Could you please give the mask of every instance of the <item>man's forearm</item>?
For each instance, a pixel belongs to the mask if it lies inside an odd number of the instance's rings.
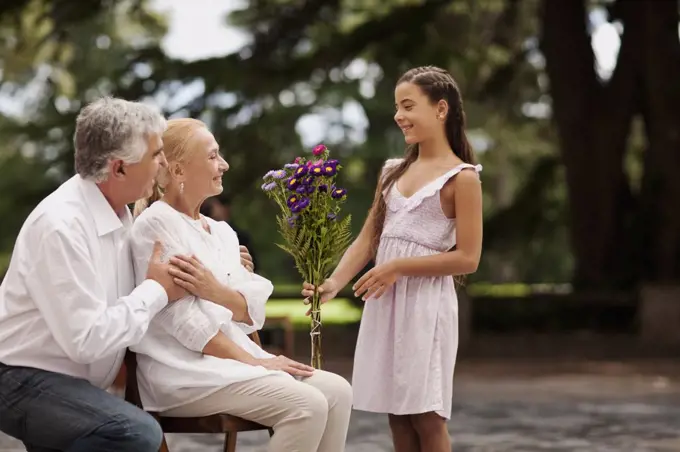
[[[243,349],[228,337],[221,331],[219,331],[205,346],[202,351],[204,354],[224,359],[231,359],[251,365],[259,365],[259,361]]]

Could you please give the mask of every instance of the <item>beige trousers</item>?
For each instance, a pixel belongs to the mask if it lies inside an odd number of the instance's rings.
[[[232,384],[205,398],[164,412],[162,416],[177,417],[197,417],[221,413],[233,415],[274,428],[274,434],[270,441],[269,452],[344,452],[352,404],[352,389],[347,380],[333,373],[317,370],[313,376],[300,380],[274,375]]]

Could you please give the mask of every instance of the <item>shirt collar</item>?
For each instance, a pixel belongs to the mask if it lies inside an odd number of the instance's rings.
[[[97,231],[99,237],[103,236],[124,227],[127,228],[132,224],[132,215],[126,205],[122,219],[116,214],[97,185],[91,181],[83,179],[77,174],[80,183],[85,202],[94,219]]]

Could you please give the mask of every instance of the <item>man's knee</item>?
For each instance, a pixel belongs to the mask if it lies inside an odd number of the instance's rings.
[[[122,449],[120,450],[133,450],[141,452],[158,452],[163,439],[163,433],[161,428],[157,421],[150,415],[140,410],[139,412],[132,415],[122,416],[117,416],[110,422],[101,427],[95,434],[102,436],[107,440],[112,440],[119,443]]]
[[[135,450],[147,450],[155,452],[159,449],[163,439],[163,432],[161,427],[157,421],[152,416],[147,413],[142,413],[131,425],[134,435],[135,440],[140,447]]]

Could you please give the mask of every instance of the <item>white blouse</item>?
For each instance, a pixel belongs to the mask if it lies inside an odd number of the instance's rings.
[[[138,354],[138,377],[141,400],[146,410],[161,412],[204,398],[230,384],[273,374],[291,375],[281,371],[270,371],[261,366],[254,366],[229,359],[224,359],[202,354],[202,349],[220,330],[243,349],[257,358],[273,358],[246,335],[262,328],[265,321],[265,305],[274,288],[271,282],[256,274],[248,272],[240,263],[239,243],[235,232],[228,224],[205,218],[212,232],[207,232],[200,222],[176,210],[163,201],[157,201],[145,210],[134,222],[131,233],[131,245],[137,283],[144,281],[155,240],[164,244],[163,262],[176,254],[194,255],[209,269],[220,282],[229,286],[245,297],[253,326],[234,321],[232,312],[226,308],[194,296],[189,296],[168,305],[154,317],[145,336],[137,346],[130,348]]]

